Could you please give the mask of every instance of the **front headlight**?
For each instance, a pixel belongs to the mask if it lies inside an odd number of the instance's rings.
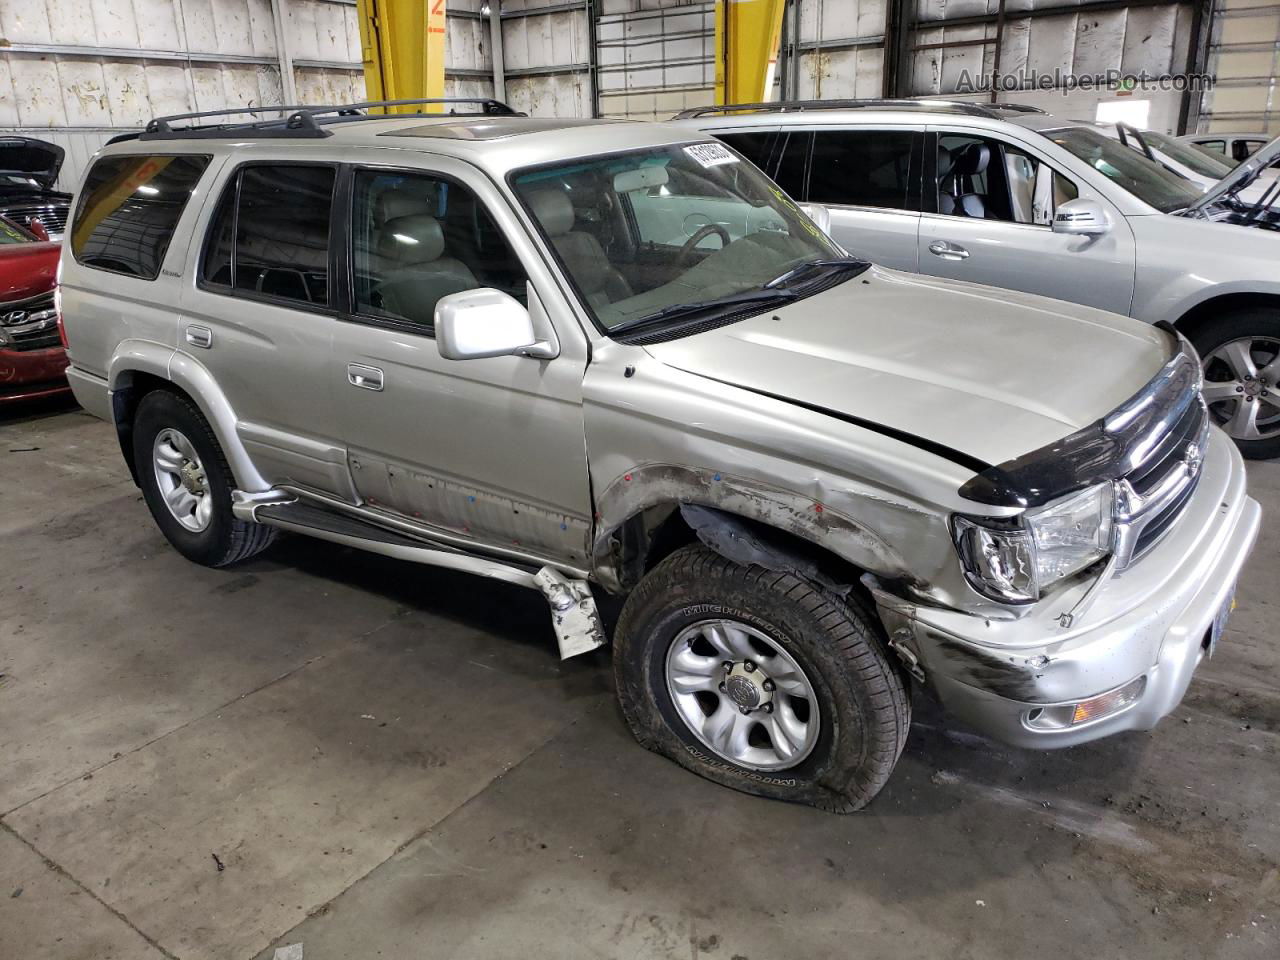
[[[1020,604],[1034,602],[1045,587],[1087,567],[1106,556],[1112,550],[1114,493],[1112,484],[1103,484],[1076,493],[1012,519],[983,518],[958,515],[954,518],[954,539],[968,581],[982,594],[999,602]]]

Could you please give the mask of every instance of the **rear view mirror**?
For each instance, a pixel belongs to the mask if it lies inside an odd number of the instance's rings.
[[[616,193],[628,193],[665,185],[669,180],[669,174],[665,166],[657,165],[648,165],[616,174],[613,179],[613,186]]]
[[[829,209],[821,204],[813,203],[804,203],[799,205],[801,210],[805,213],[824,234],[830,234],[831,218]]]
[[[545,346],[537,340],[529,311],[511,296],[491,288],[477,288],[442,297],[435,306],[434,327],[438,350],[443,358],[454,360],[462,360],[514,355],[545,356]]]
[[[1086,236],[1095,236],[1107,233],[1111,227],[1104,209],[1098,201],[1087,198],[1077,198],[1061,204],[1057,209],[1052,224],[1053,233]]]

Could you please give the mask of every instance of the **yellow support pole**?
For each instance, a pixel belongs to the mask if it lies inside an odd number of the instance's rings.
[[[367,98],[373,100],[439,98],[444,96],[444,67],[446,24],[446,0],[356,0]],[[410,106],[382,108],[384,112],[437,112],[440,108],[437,104],[424,107]]]
[[[715,104],[751,103],[763,102],[770,96],[779,52],[785,0],[715,0]]]

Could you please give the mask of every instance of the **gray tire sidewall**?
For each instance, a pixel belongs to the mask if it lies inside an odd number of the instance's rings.
[[[615,661],[619,695],[631,726],[642,742],[709,780],[752,794],[819,805],[831,794],[843,794],[854,772],[867,760],[862,731],[873,722],[839,659],[823,642],[825,631],[806,610],[771,591],[750,592],[734,577],[710,577],[707,581],[676,586],[643,610],[632,608],[630,599],[620,622]],[[714,755],[688,728],[674,706],[664,678],[667,649],[681,630],[699,621],[718,618],[735,619],[755,627],[785,647],[805,671],[815,691],[821,718],[820,736],[811,754],[794,768],[778,771],[753,771]]]

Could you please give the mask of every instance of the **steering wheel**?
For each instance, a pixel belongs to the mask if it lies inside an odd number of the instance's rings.
[[[707,223],[694,232],[683,244],[675,260],[675,266],[683,268],[692,257],[693,252],[701,241],[707,237],[714,234],[718,235],[721,239],[722,249],[730,243],[731,239],[726,229],[718,223]]]

